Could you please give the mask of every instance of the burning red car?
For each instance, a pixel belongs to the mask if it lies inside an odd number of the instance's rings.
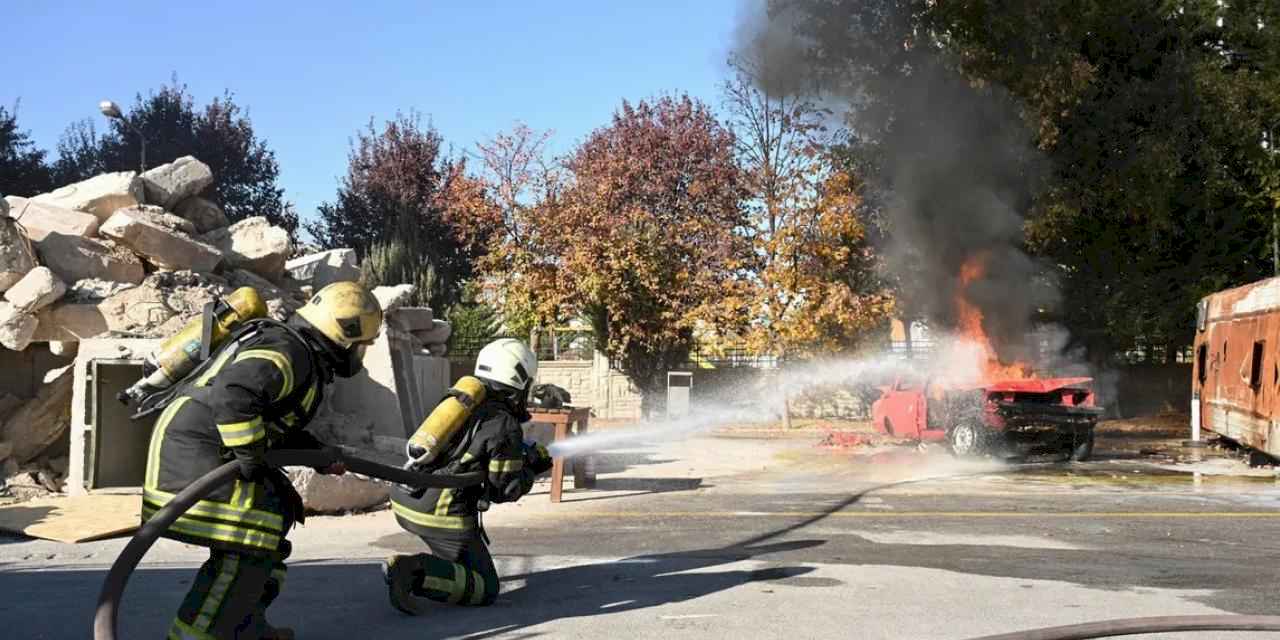
[[[1073,460],[1083,461],[1092,455],[1095,425],[1102,412],[1096,405],[1091,378],[1040,378],[993,380],[979,386],[950,387],[933,380],[897,379],[893,385],[882,388],[882,395],[871,407],[876,429],[893,437],[926,441],[946,441],[957,456],[970,456],[1010,449],[1027,453],[1064,452]]]

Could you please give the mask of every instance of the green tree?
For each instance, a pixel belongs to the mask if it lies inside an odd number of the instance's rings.
[[[179,85],[176,81],[146,95],[139,94],[127,115],[147,140],[147,166],[151,168],[190,154],[209,165],[215,182],[201,195],[219,204],[232,222],[255,216],[263,216],[294,234],[298,227],[298,218],[293,206],[283,199],[283,189],[278,186],[279,167],[274,153],[256,133],[246,111],[235,102],[233,94],[227,92],[198,109],[186,85]],[[137,136],[122,123],[112,119],[105,133],[99,134],[90,120],[73,123],[64,134],[58,146],[59,157],[55,165],[56,179],[62,184],[83,180],[99,173],[113,171],[137,171],[142,146]]]
[[[1144,343],[1166,345],[1168,358],[1191,341],[1194,306],[1199,297],[1218,289],[1277,273],[1275,216],[1280,199],[1280,158],[1274,151],[1274,131],[1280,119],[1280,5],[1257,0],[1223,3],[1212,0],[1148,3],[1058,1],[1010,5],[990,2],[940,3],[932,8],[931,28],[946,34],[968,75],[1007,86],[1024,104],[1024,116],[1051,163],[1050,188],[1038,199],[1028,235],[1034,249],[1049,260],[1068,300],[1090,300],[1090,305],[1063,305],[1057,315],[1095,355],[1122,351]]]
[[[449,346],[451,352],[457,348],[477,348],[499,337],[503,322],[498,310],[481,299],[478,283],[473,282],[464,287],[462,299],[448,309],[446,318],[451,326]]]
[[[19,129],[17,121],[17,105],[10,111],[0,105],[0,195],[15,195],[27,197],[50,191],[54,185],[50,168],[45,164],[45,152],[36,148],[28,132]]]
[[[469,241],[453,222],[452,211],[463,206],[460,200],[474,196],[477,187],[465,174],[465,161],[446,157],[442,151],[442,140],[438,132],[415,113],[399,114],[378,131],[371,120],[367,129],[358,133],[349,155],[349,166],[334,202],[319,206],[319,219],[305,227],[323,248],[354,248],[363,260],[366,256],[398,266],[381,272],[380,278],[413,277],[400,281],[428,286],[420,298],[441,311],[459,300],[463,284],[471,278],[482,244],[479,240]],[[419,277],[429,265],[433,276],[429,279]],[[384,284],[400,284],[390,280],[378,280]]]

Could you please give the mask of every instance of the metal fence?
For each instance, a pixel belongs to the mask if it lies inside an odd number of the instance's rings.
[[[557,330],[553,341],[550,331],[540,337],[536,349],[536,354],[539,360],[592,360],[596,346],[594,336],[589,331],[567,330]],[[489,337],[472,338],[457,336],[451,339],[448,352],[449,357],[455,359],[465,359],[474,358],[484,346],[495,340],[503,338],[512,338],[528,344],[530,336],[498,335]]]

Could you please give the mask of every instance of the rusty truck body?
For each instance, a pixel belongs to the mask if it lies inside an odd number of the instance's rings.
[[[1194,439],[1203,429],[1274,457],[1280,457],[1280,360],[1280,278],[1272,278],[1251,284],[1211,294],[1198,303],[1193,356],[1191,424]]]

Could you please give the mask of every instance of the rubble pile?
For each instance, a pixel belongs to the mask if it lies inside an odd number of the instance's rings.
[[[353,249],[341,249],[301,254],[286,230],[256,216],[231,224],[219,205],[200,196],[214,181],[210,167],[190,155],[139,174],[132,172],[107,173],[45,194],[7,195],[0,202],[0,350],[21,352],[47,343],[49,354],[65,359],[74,357],[79,341],[94,338],[163,338],[175,333],[211,301],[245,285],[257,289],[273,318],[284,319],[323,286],[339,280],[359,280],[360,272]],[[28,498],[32,493],[60,490],[66,471],[66,439],[73,376],[69,366],[59,366],[38,382],[34,397],[22,398],[0,391],[0,478],[7,478],[0,493]],[[430,308],[403,307],[412,292],[412,286],[380,287],[377,294],[387,310],[387,336],[404,340],[416,351],[443,357],[450,330],[448,323],[435,319]],[[49,357],[37,354],[23,362]],[[346,442],[358,448],[366,442]]]

